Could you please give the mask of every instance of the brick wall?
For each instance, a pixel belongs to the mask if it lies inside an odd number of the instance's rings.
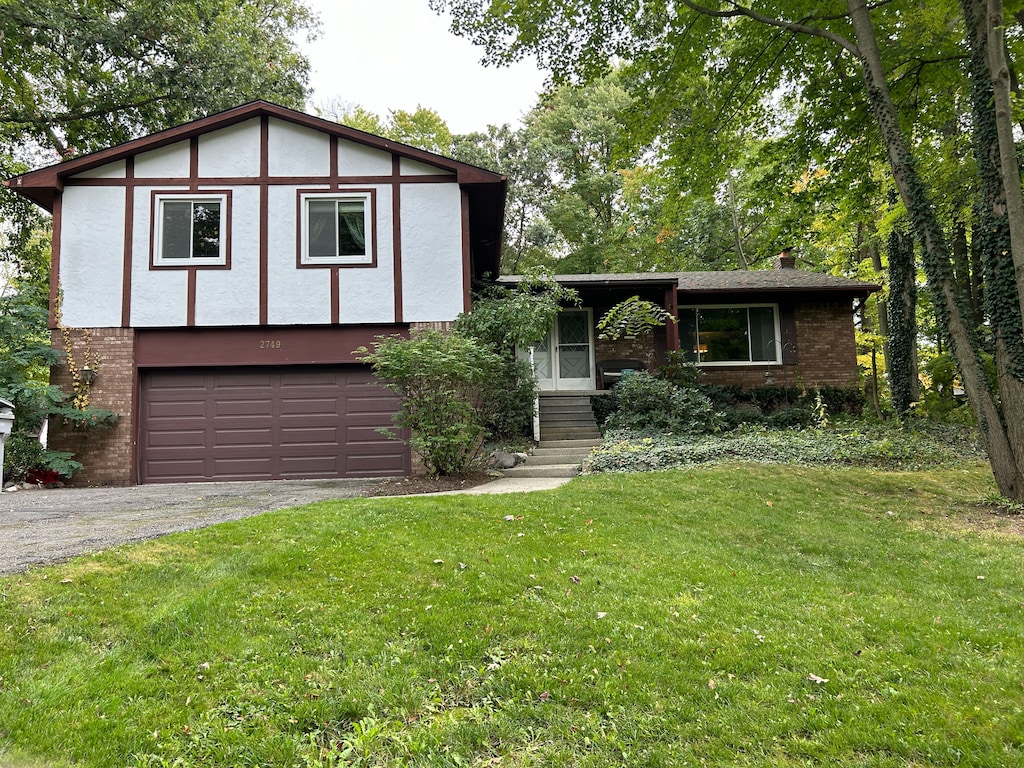
[[[702,382],[710,384],[752,386],[763,386],[766,382],[766,372],[771,371],[774,384],[811,388],[822,386],[850,387],[858,385],[855,335],[851,307],[844,303],[827,302],[798,304],[795,309],[796,341],[798,364],[785,366],[760,363],[744,366],[703,366]]]
[[[72,478],[72,485],[129,485],[132,481],[133,447],[133,427],[132,418],[135,389],[134,350],[134,330],[118,328],[96,328],[86,332],[80,329],[71,330],[72,349],[78,366],[83,366],[87,345],[99,360],[95,381],[90,390],[90,404],[111,410],[119,414],[117,423],[112,428],[76,429],[64,424],[57,417],[50,420],[48,446],[55,450],[70,451],[85,467]],[[63,363],[51,369],[51,381],[67,392],[72,391],[70,374],[67,365]],[[63,351],[65,347],[60,331],[53,331],[53,345]]]

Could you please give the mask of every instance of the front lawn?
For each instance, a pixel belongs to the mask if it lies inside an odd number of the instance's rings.
[[[645,474],[608,474],[579,478],[556,492],[516,495],[362,499],[311,505],[118,549],[0,580],[0,763],[33,766],[239,766],[444,765],[531,766],[687,765],[1000,766],[1024,764],[1024,584],[1020,520],[984,504],[995,492],[987,466],[970,464],[925,473],[761,465],[720,465]]]

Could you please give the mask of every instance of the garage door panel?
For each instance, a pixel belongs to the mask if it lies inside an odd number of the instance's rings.
[[[280,444],[284,447],[321,446],[331,446],[336,452],[340,452],[342,447],[338,440],[339,430],[334,427],[304,427],[302,428],[281,428],[280,433]]]
[[[387,415],[389,419],[396,409],[396,397],[383,396],[379,393],[351,397],[346,400],[346,414],[363,414],[375,416]]]
[[[411,457],[404,445],[378,433],[378,428],[391,426],[398,399],[376,382],[366,366],[298,366],[281,368],[203,369],[199,371],[143,370],[140,434],[140,481],[145,482],[380,476],[408,474]]]
[[[187,449],[204,448],[206,443],[206,431],[202,429],[182,430],[170,430],[153,431],[147,435],[146,446],[156,448],[170,448]]]
[[[229,400],[219,399],[214,401],[213,417],[221,417],[241,416],[248,417],[261,417],[268,418],[273,415],[274,411],[271,397],[255,399],[233,399]],[[231,394],[218,389],[219,398],[222,398]]]
[[[213,431],[215,447],[252,447],[269,448],[273,443],[273,430],[269,428],[255,429],[237,428],[239,429],[217,429]]]
[[[307,399],[294,398],[290,395],[280,401],[281,407],[280,412],[282,416],[299,415],[299,416],[314,415],[333,417],[338,414],[339,397],[311,397]]]

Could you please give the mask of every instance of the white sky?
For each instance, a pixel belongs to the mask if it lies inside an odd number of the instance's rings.
[[[427,0],[306,0],[308,6],[321,16],[323,35],[311,44],[300,40],[300,46],[311,62],[310,83],[313,89],[312,107],[335,100],[359,105],[384,117],[390,109],[413,111],[420,105],[438,112],[454,133],[466,133],[505,123],[517,123],[533,105],[545,79],[532,60],[501,68],[480,65],[482,50],[450,33],[448,19],[431,12]]]

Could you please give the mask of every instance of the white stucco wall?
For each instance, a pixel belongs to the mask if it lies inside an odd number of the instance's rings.
[[[189,175],[190,165],[190,143],[186,140],[162,148],[139,154],[135,157],[134,174],[136,178],[184,178]]]
[[[260,169],[260,154],[261,132],[259,119],[252,119],[239,124],[204,135],[199,137],[199,175],[205,177],[241,177],[258,176]]]
[[[132,267],[131,325],[137,327],[185,326],[187,321],[187,274],[185,270],[175,269],[150,270],[151,203],[153,187],[136,186],[132,248],[133,252]],[[168,191],[176,188],[161,186],[160,191]]]
[[[232,188],[231,234],[230,245],[231,269],[201,269],[197,271],[195,323],[200,326],[235,326],[259,324],[259,189],[253,186]]]
[[[330,139],[327,135],[314,130],[283,121],[273,119],[269,121],[268,150],[268,160],[269,174],[273,176],[315,177],[328,175],[330,170]]]
[[[446,171],[437,167],[433,166],[406,158],[402,158],[400,162],[401,175],[444,175],[455,176],[450,172]]]
[[[119,326],[121,322],[123,271],[125,192],[123,187],[72,187],[65,188],[62,201],[59,283],[63,292],[62,321],[68,327],[104,327]]]
[[[401,189],[401,223],[403,302],[403,321],[408,322],[431,322],[453,320],[463,309],[463,270],[461,224],[461,194],[458,184],[404,184]]]
[[[338,154],[339,176],[390,176],[392,171],[392,157],[390,153],[383,152],[352,142],[340,140]]]
[[[268,319],[271,324],[326,324],[330,322],[330,269],[297,269],[298,230],[296,221],[297,201],[297,186],[270,187],[269,194],[268,239]]]
[[[72,178],[76,179],[83,178],[90,178],[97,179],[108,178],[110,179],[126,177],[126,162],[122,160],[103,165],[103,166],[76,174]]]
[[[395,319],[394,284],[394,243],[392,221],[392,196],[390,186],[378,186],[376,197],[376,217],[375,224],[377,243],[377,268],[344,268],[339,270],[340,323],[392,323]]]

